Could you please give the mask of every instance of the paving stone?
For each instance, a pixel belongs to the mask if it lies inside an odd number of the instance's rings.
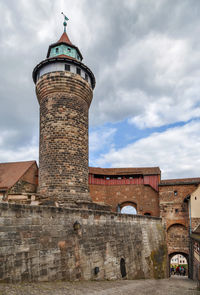
[[[0,295],[67,295],[125,295],[123,294],[130,295],[175,295],[179,294],[184,295],[199,295],[200,291],[196,291],[196,282],[193,281],[184,277],[174,277],[169,279],[155,280],[129,280],[107,281],[96,281],[74,282],[73,283],[67,282],[36,283],[10,284],[0,284]]]

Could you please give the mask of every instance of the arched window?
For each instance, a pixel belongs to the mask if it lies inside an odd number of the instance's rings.
[[[130,205],[126,205],[128,206],[124,206],[121,210],[121,213],[124,214],[130,214],[134,215],[137,214],[137,211],[135,207]]]

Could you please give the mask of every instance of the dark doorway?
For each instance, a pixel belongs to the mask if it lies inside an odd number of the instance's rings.
[[[122,278],[126,277],[126,272],[125,259],[123,258],[121,258],[120,263],[120,267]]]

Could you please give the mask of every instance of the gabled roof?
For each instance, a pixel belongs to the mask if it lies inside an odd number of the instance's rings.
[[[160,168],[158,167],[144,167],[134,168],[130,167],[126,168],[105,168],[93,167],[89,167],[89,172],[90,174],[105,175],[160,175],[161,173]]]
[[[36,161],[25,161],[23,162],[14,162],[4,163],[0,163],[0,190],[6,190],[13,186],[25,173],[33,164],[36,164]]]

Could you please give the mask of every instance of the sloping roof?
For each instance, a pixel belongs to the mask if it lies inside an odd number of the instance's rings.
[[[184,185],[189,184],[199,184],[200,182],[200,177],[196,177],[198,178],[192,178],[176,179],[171,179],[161,180],[160,184],[158,184],[162,186],[167,185],[165,186],[170,185],[182,185],[186,184]]]
[[[16,162],[4,163],[0,163],[0,190],[6,190],[14,185],[25,173],[35,162],[36,165],[36,161],[25,161],[23,162]]]
[[[71,43],[71,42],[67,34],[66,33],[65,31],[61,36],[59,40],[55,43],[51,44],[48,49],[47,56],[48,59],[50,55],[51,48],[59,45],[60,44],[67,44],[67,45],[72,47],[76,49],[80,56],[80,57],[82,61],[83,57],[78,47]],[[71,57],[72,59],[76,60],[75,58]]]
[[[67,34],[65,33],[67,32],[63,32],[62,36],[60,38],[57,42],[58,43],[65,43],[69,45],[73,45],[70,40]]]
[[[134,168],[130,167],[126,168],[105,168],[93,167],[89,167],[89,172],[90,174],[107,175],[146,175],[160,175],[161,173],[160,168],[158,167],[152,167]]]
[[[193,233],[200,234],[200,223],[193,232]]]
[[[200,242],[200,234],[192,233],[190,236],[190,237],[199,242]]]

